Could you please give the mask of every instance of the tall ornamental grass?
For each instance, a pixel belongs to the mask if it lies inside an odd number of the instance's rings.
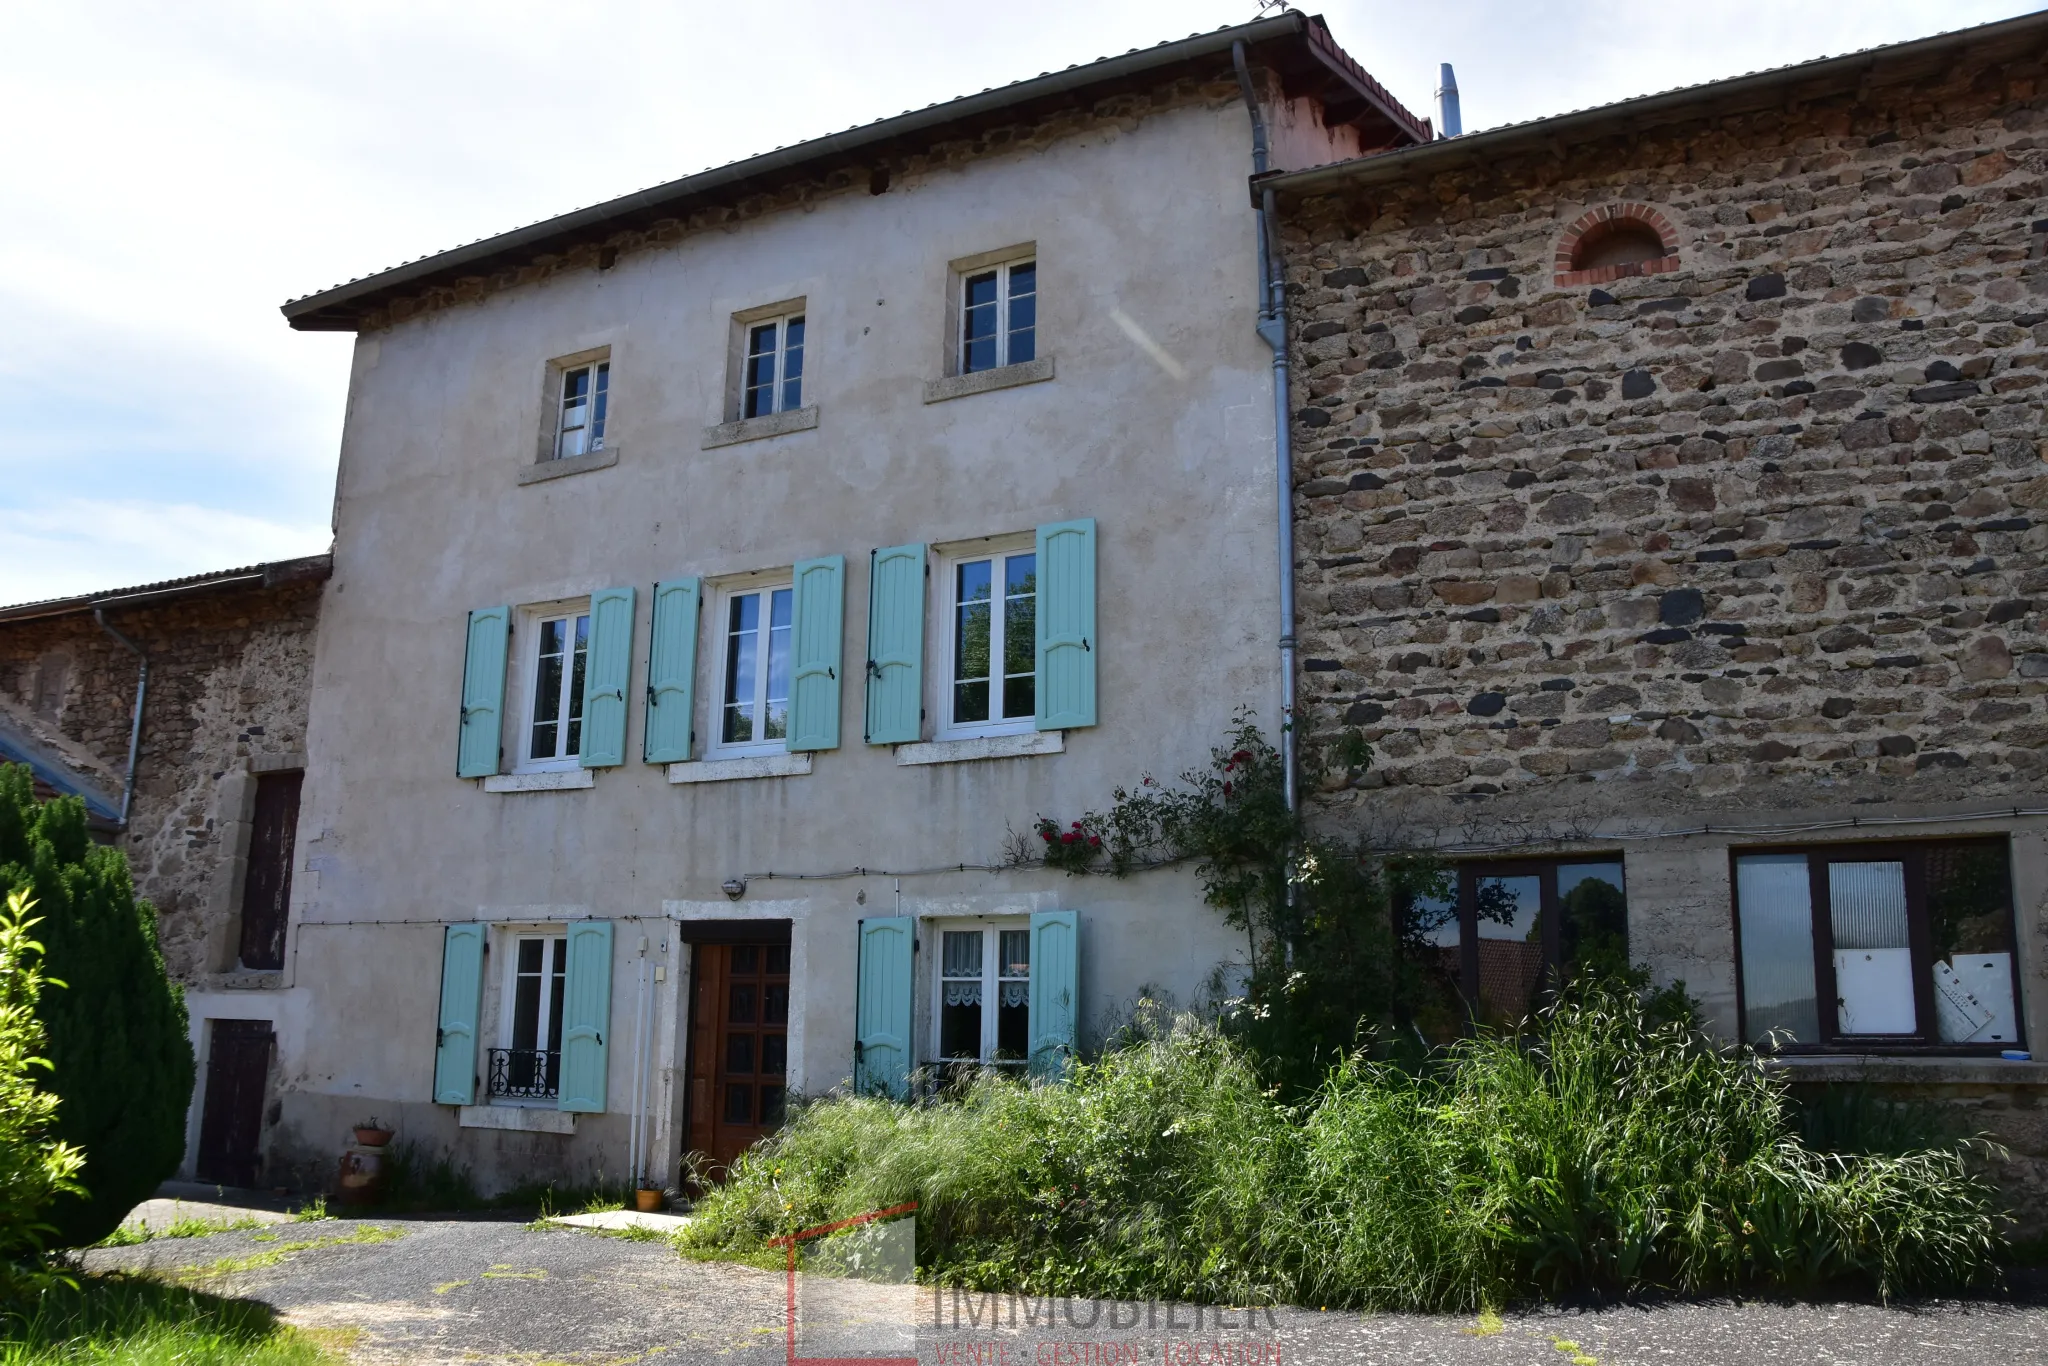
[[[1784,1087],[1747,1052],[1726,1053],[1682,1024],[1654,1024],[1629,993],[1592,987],[1546,1015],[1530,1038],[1486,1034],[1453,1047],[1440,1066],[1420,1074],[1360,1059],[1343,1064],[1301,1105],[1277,1102],[1247,1054],[1208,1024],[1184,1017],[1048,1086],[985,1076],[951,1099],[912,1106],[859,1096],[807,1103],[703,1201],[681,1244],[692,1255],[758,1257],[777,1234],[917,1200],[920,1276],[979,1290],[1402,1310],[1465,1310],[1544,1295],[1865,1289],[1887,1296],[1965,1285],[1989,1275],[1999,1246],[1991,1191],[1954,1146],[1893,1155],[1820,1154],[1801,1145],[1789,1121]]]

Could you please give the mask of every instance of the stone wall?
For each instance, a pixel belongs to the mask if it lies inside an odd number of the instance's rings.
[[[2038,59],[2016,68],[1960,63],[1938,78],[1576,145],[1558,141],[1454,170],[1284,202],[1295,359],[1303,715],[1313,749],[1354,725],[1377,747],[1371,770],[1325,776],[1326,811],[1485,809],[1538,816],[1567,804],[1597,814],[2008,797],[2041,789],[2048,741],[2048,466],[2042,428],[2048,360],[2048,89]],[[1553,255],[1569,225],[1589,210],[1624,202],[1669,219],[1680,241],[1677,268],[1590,287],[1556,288]]]
[[[234,967],[234,927],[253,771],[303,765],[308,686],[321,582],[233,590],[105,611],[109,622],[149,654],[151,671],[131,827],[122,839],[139,891],[158,907],[166,961],[174,978],[192,985]],[[90,778],[117,796],[126,765],[137,670],[135,656],[100,630],[89,612],[0,624],[0,697],[86,752],[97,765]]]

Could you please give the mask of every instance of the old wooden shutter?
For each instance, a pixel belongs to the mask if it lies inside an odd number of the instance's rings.
[[[607,1045],[612,969],[613,925],[605,921],[578,921],[568,926],[558,1108],[566,1111],[601,1112],[606,1108],[608,1065]]]
[[[693,686],[701,588],[696,577],[656,583],[654,592],[644,734],[644,760],[650,763],[682,762],[690,759],[693,718]]]
[[[624,762],[627,721],[626,691],[630,681],[634,619],[635,589],[629,586],[600,590],[592,595],[590,636],[587,649],[583,722],[578,760],[583,768],[614,766]]]
[[[242,896],[239,959],[244,970],[276,971],[282,968],[303,772],[292,771],[260,774],[256,777],[254,810]]]
[[[485,928],[481,923],[449,924],[444,930],[444,956],[433,1090],[434,1103],[450,1105],[474,1104],[475,1076],[485,937]]]
[[[458,775],[465,778],[488,776],[499,772],[510,621],[510,607],[500,606],[471,611],[468,618],[466,658],[462,689],[458,755]]]
[[[922,680],[926,547],[920,543],[879,549],[873,553],[870,586],[866,699],[866,741],[871,744],[914,743],[922,738]]]
[[[787,748],[792,752],[833,749],[839,745],[840,683],[836,672],[842,656],[844,556],[831,556],[799,562],[793,567],[792,675]]]
[[[1031,947],[1028,1018],[1029,1070],[1034,1077],[1055,1078],[1062,1074],[1075,1049],[1078,1002],[1078,914],[1073,910],[1033,913],[1030,922]]]
[[[1090,726],[1096,724],[1096,580],[1095,523],[1092,518],[1040,526],[1036,535],[1036,729],[1049,730]]]
[[[861,1094],[885,1094],[900,1099],[907,1098],[913,1027],[913,976],[915,925],[913,917],[875,917],[860,921],[857,978],[855,1062],[855,1090]]]

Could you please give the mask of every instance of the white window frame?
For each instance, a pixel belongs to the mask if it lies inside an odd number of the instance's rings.
[[[777,413],[797,410],[803,406],[803,387],[807,377],[801,365],[796,380],[799,392],[791,403],[785,391],[790,377],[787,372],[790,356],[788,331],[791,324],[805,324],[804,338],[797,346],[807,359],[809,337],[805,311],[800,307],[784,313],[745,320],[740,323],[738,402],[735,418],[740,420],[771,416]],[[747,412],[752,364],[755,353],[752,348],[755,333],[762,328],[773,328],[773,379],[770,391],[771,404],[760,412]]]
[[[499,987],[500,1001],[497,1049],[516,1048],[514,1033],[517,1000],[519,947],[524,940],[540,940],[551,946],[543,949],[542,987],[536,1029],[536,1049],[544,1050],[552,1012],[550,981],[558,964],[566,977],[567,925],[526,925],[507,927],[501,938],[504,961]],[[558,1098],[489,1096],[489,1068],[486,1054],[485,1081],[486,1103],[499,1106],[558,1108]]]
[[[609,355],[555,366],[553,393],[554,418],[550,452],[551,459],[573,459],[602,452],[605,447],[605,426],[609,419]],[[574,428],[569,427],[568,385],[575,376],[588,373],[591,387],[583,407],[583,421]],[[582,449],[568,450],[566,446],[572,432],[584,434]]]
[[[567,724],[574,708],[581,705],[581,698],[574,695],[573,639],[574,623],[579,617],[588,620],[591,610],[589,598],[523,607],[518,613],[517,646],[519,705],[515,712],[520,722],[514,738],[512,773],[534,773],[568,771],[580,768],[580,739],[577,753],[565,753]],[[559,715],[555,756],[539,759],[530,757],[533,728],[540,700],[538,687],[543,623],[552,620],[567,620],[570,624],[570,655],[565,661],[559,695],[562,709]]]
[[[958,271],[957,322],[954,343],[958,375],[978,374],[1035,359],[1043,352],[1038,343],[1039,327],[1036,306],[1041,292],[1035,274],[1031,294],[1034,306],[1032,329],[1033,355],[1020,362],[1011,356],[1011,274],[1015,269],[1038,266],[1035,254],[1031,254]],[[970,370],[969,366],[968,331],[970,317],[968,290],[971,282],[992,274],[996,277],[996,356],[993,366]]]
[[[1028,1053],[1029,972],[1022,979],[1004,976],[1000,959],[1001,934],[1005,932],[1022,932],[1029,938],[1029,917],[993,917],[973,920],[935,920],[927,925],[935,952],[932,956],[932,984],[929,1059],[935,1064],[964,1063],[971,1060],[949,1058],[942,1051],[945,985],[949,980],[945,974],[944,935],[948,933],[979,932],[983,937],[981,976],[982,1006],[981,1039],[977,1057],[972,1060],[984,1065],[1021,1067],[1028,1064],[1028,1056],[998,1060],[994,1058],[999,1034],[998,1021],[999,994],[1003,981],[1026,982],[1027,1048]]]
[[[709,688],[705,690],[710,699],[709,741],[706,748],[706,759],[724,759],[787,753],[787,737],[730,743],[722,740],[726,700],[725,688],[731,644],[730,613],[733,599],[759,593],[763,600],[754,648],[762,650],[771,617],[772,594],[777,591],[791,591],[791,674],[793,683],[794,661],[793,572],[785,569],[733,579],[715,585],[710,623],[715,637],[714,648],[705,652],[713,667]],[[757,656],[754,696],[757,717],[764,717],[767,682],[767,661],[765,651]]]
[[[939,549],[937,556],[939,572],[937,626],[939,635],[933,655],[939,666],[936,672],[938,689],[936,740],[953,740],[1030,733],[1036,730],[1035,714],[957,723],[954,717],[956,654],[955,624],[958,608],[958,570],[961,565],[982,560],[1004,560],[1013,555],[1036,552],[1036,538],[1032,532],[990,538],[963,546]],[[1001,698],[1000,664],[1004,645],[1005,614],[993,610],[1004,598],[998,594],[1004,581],[1003,573],[992,571],[991,622],[991,712],[999,710]],[[1035,638],[1033,652],[1035,673]]]

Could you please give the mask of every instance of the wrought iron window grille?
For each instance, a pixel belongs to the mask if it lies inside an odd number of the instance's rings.
[[[488,1095],[493,1098],[557,1100],[559,1093],[560,1051],[528,1049],[488,1049]]]

